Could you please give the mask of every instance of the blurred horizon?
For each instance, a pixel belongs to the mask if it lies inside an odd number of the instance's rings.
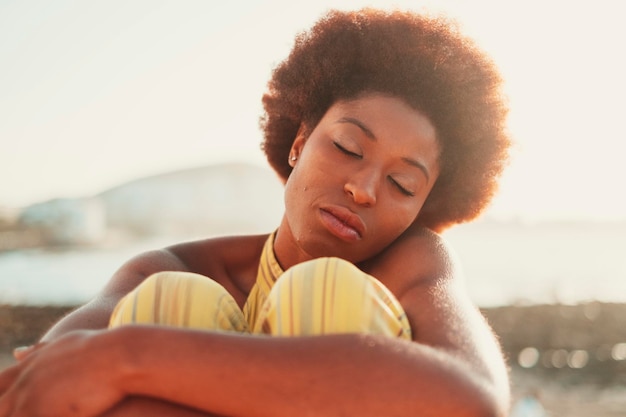
[[[87,200],[117,189],[145,181],[151,181],[163,177],[189,172],[223,168],[227,171],[236,166],[255,168],[275,176],[276,187],[282,188],[280,181],[273,170],[266,164],[261,164],[248,161],[226,160],[208,164],[183,167],[176,169],[149,174],[132,178],[85,193],[73,195],[51,195],[44,199],[36,200],[22,206],[14,206],[4,205],[0,199],[0,213],[19,213],[30,207],[44,205],[60,200]],[[576,217],[558,216],[526,216],[522,213],[510,212],[501,212],[492,209],[493,203],[474,220],[452,226],[452,229],[477,223],[481,224],[488,223],[516,224],[530,226],[545,224],[561,225],[592,225],[596,224],[601,225],[614,224],[619,225],[626,224],[626,217],[605,217],[583,216]]]

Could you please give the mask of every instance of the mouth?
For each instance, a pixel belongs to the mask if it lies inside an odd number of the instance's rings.
[[[365,225],[362,219],[358,215],[343,207],[337,206],[332,206],[328,207],[320,208],[320,214],[324,225],[331,233],[345,241],[352,242],[361,240],[365,231]]]

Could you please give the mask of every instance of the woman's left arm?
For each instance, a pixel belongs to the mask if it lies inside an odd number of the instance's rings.
[[[417,345],[432,348],[435,356],[440,355],[452,364],[450,386],[461,388],[448,396],[448,401],[457,401],[461,404],[473,404],[490,411],[481,415],[507,415],[510,404],[510,385],[507,367],[497,338],[475,304],[469,299],[460,265],[453,251],[441,236],[427,229],[415,227],[409,230],[367,268],[369,273],[381,279],[398,298],[411,324],[413,340]],[[446,402],[445,398],[433,399],[433,403]]]

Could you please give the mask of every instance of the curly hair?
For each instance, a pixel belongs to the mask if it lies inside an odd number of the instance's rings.
[[[426,115],[435,127],[441,150],[439,158],[440,174],[415,222],[436,231],[476,218],[488,204],[496,191],[499,177],[508,159],[511,142],[505,128],[507,106],[501,92],[502,80],[493,62],[468,38],[460,34],[454,22],[442,17],[432,17],[408,12],[365,9],[355,12],[330,11],[308,31],[299,33],[289,57],[275,68],[263,98],[265,113],[260,122],[264,135],[262,148],[274,170],[285,182],[291,171],[288,161],[288,153],[301,125],[309,135],[331,105],[339,100],[351,100],[369,92],[383,93],[402,99],[410,106]]]

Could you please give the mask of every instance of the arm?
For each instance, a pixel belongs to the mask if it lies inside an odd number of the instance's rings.
[[[29,389],[10,392],[0,400],[0,417],[3,405],[21,397],[24,404],[46,404],[46,411],[72,403],[79,408],[100,405],[99,413],[128,396],[147,396],[204,410],[209,413],[232,416],[353,415],[493,416],[504,415],[508,404],[508,387],[506,373],[497,344],[485,323],[459,287],[446,250],[432,237],[417,236],[429,240],[427,248],[440,258],[432,263],[422,259],[422,278],[406,284],[404,280],[388,281],[397,291],[415,330],[415,342],[361,335],[344,335],[286,338],[236,335],[134,326],[86,335],[73,334],[29,357],[33,369],[47,369],[46,373],[31,373],[27,363],[12,377],[7,375],[0,384],[0,393],[17,379],[27,382]],[[72,385],[71,396],[64,395],[55,374]],[[410,250],[415,253],[415,241],[407,240],[394,253]],[[63,351],[64,362],[51,360],[53,353]],[[379,260],[378,266],[395,260],[390,256]],[[93,399],[94,391],[103,397],[101,403]],[[86,403],[80,403],[89,393],[91,399]],[[45,417],[42,410],[28,410]],[[86,355],[91,359],[88,366],[82,357]],[[89,385],[98,380],[98,390]],[[30,394],[40,401],[28,400]],[[409,266],[404,258],[404,271]],[[86,389],[84,396],[77,389]]]
[[[414,341],[432,348],[457,362],[459,372],[465,373],[475,387],[483,390],[488,406],[497,415],[506,414],[510,400],[510,388],[507,368],[498,341],[479,310],[470,299],[466,290],[463,274],[452,250],[441,236],[421,227],[408,230],[391,250],[383,253],[382,259],[378,260],[370,273],[382,279],[398,297],[411,323]],[[398,279],[409,270],[419,271],[417,280]],[[471,403],[475,397],[471,389],[456,393],[457,397],[463,393],[468,396],[461,401]]]
[[[83,306],[75,310],[57,323],[43,336],[42,341],[46,342],[54,339],[70,331],[80,329],[102,329],[107,327],[111,313],[121,298],[136,287],[147,277],[153,273],[166,270],[187,271],[186,266],[170,251],[165,249],[148,252],[131,259],[116,272],[108,283],[96,297]]]
[[[28,390],[11,388],[0,401],[0,412],[14,404],[24,404],[18,416],[37,415],[43,417],[67,414],[68,410],[76,410],[76,416],[98,416],[128,395],[151,397],[200,409],[213,414],[232,416],[273,416],[314,415],[335,416],[348,415],[371,416],[389,415],[400,416],[488,416],[497,415],[490,398],[490,387],[472,376],[473,368],[455,356],[428,346],[400,340],[362,335],[341,335],[287,338],[233,335],[135,326],[129,326],[88,336],[72,334],[33,354],[14,381],[5,382],[5,386],[27,386]],[[50,348],[57,353],[64,351],[63,360],[54,360]],[[45,373],[32,371],[46,369]]]
[[[194,272],[207,276],[224,286],[235,299],[243,305],[250,287],[254,282],[260,252],[268,235],[215,238],[183,243],[160,250],[151,251],[135,257],[122,266],[98,295],[90,302],[68,315],[49,330],[42,340],[49,341],[72,330],[85,329],[102,329],[107,327],[110,316],[120,299],[132,290],[153,273],[164,271],[179,271]]]
[[[199,345],[209,346],[212,353],[193,358],[179,356],[170,362],[157,352],[153,358],[141,357],[136,369],[131,367],[123,385],[131,392],[145,393],[187,404],[220,414],[234,416],[275,416],[312,415],[335,416],[347,415],[370,416],[440,416],[444,415],[465,416],[492,416],[505,414],[494,400],[493,387],[483,375],[475,376],[476,368],[456,355],[425,345],[380,337],[352,335],[338,335],[309,338],[240,338],[221,335],[210,335],[201,340],[186,332],[181,343],[182,351],[197,349]],[[133,329],[143,336],[133,339],[144,342],[155,336],[153,342],[165,341],[167,336],[152,334],[144,329]],[[181,373],[187,377],[175,386],[168,386],[167,382]],[[206,385],[199,391],[196,385],[199,380],[206,380]],[[205,360],[206,369],[197,366]],[[211,376],[206,379],[206,372],[209,368]]]

